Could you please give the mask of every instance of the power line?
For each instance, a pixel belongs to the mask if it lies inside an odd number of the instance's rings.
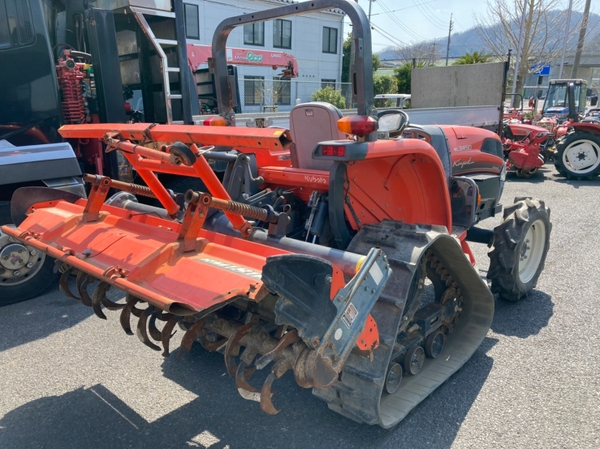
[[[446,24],[441,22],[441,20],[436,17],[424,3],[416,3],[416,5],[423,15],[424,16],[428,19],[431,24],[438,27],[443,27],[445,30]]]
[[[404,25],[404,23],[397,18],[394,13],[392,13],[388,6],[382,1],[384,0],[379,0],[378,4],[379,3],[384,10],[386,12],[389,14],[389,18],[412,38],[418,40],[427,40],[422,36],[421,36],[414,32]]]
[[[415,7],[418,5],[413,5],[411,6],[410,6],[393,10],[389,11],[390,12],[389,13],[393,13],[404,10],[410,9]],[[381,13],[373,13],[371,14],[372,16],[379,15],[383,14],[384,12],[379,12]],[[428,3],[432,3],[438,0],[428,0],[430,1],[425,2],[425,4]],[[385,12],[387,14],[388,12]]]

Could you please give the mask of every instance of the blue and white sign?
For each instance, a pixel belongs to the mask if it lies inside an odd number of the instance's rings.
[[[533,70],[533,75],[542,76],[549,76],[550,74],[550,68],[551,68],[550,64],[540,63],[531,67],[532,72]]]

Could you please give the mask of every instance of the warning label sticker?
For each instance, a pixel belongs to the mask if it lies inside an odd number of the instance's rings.
[[[353,304],[350,304],[346,309],[344,313],[341,318],[347,328],[350,328],[355,320],[358,314],[358,312],[356,308]]]

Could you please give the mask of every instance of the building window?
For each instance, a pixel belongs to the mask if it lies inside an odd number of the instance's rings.
[[[244,104],[251,106],[261,105],[264,91],[264,77],[260,76],[244,76]]]
[[[8,0],[0,4],[0,48],[7,47],[17,47],[34,43],[35,38],[29,5],[29,1],[19,0]]]
[[[332,87],[334,90],[336,87],[336,80],[334,79],[322,79],[321,82],[321,88]]]
[[[337,48],[338,30],[335,28],[323,27],[323,45],[322,49],[323,53],[328,53],[337,54]]]
[[[291,105],[291,80],[277,77],[273,77],[273,94],[274,104],[279,105]]]
[[[184,4],[185,23],[186,35],[187,38],[196,39],[200,39],[199,32],[199,12],[198,5],[188,4]]]
[[[244,44],[262,46],[264,46],[264,21],[259,23],[250,24],[244,26]]]
[[[273,47],[280,48],[291,49],[292,22],[288,20],[278,19],[274,21],[273,36]]]

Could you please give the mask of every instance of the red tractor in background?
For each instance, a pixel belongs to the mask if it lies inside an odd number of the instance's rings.
[[[591,114],[589,120],[584,117],[586,86],[585,82],[581,80],[562,80],[563,82],[553,91],[549,91],[548,98],[555,91],[552,98],[558,98],[563,106],[562,115],[566,115],[566,120],[563,125],[564,133],[557,141],[557,149],[554,161],[557,171],[568,179],[592,179],[600,175],[600,125]]]
[[[109,153],[118,152],[136,171],[148,187],[94,175],[84,177],[92,186],[87,200],[55,190],[31,187],[16,192],[11,205],[16,228],[1,228],[10,237],[58,260],[62,292],[92,307],[97,316],[105,318],[104,309],[121,311],[120,322],[126,333],[133,334],[131,320],[138,317],[135,334],[147,346],[168,356],[175,326],[185,330],[179,351],[187,352],[196,341],[209,351],[220,351],[242,397],[259,402],[263,411],[274,415],[272,383],[290,370],[300,387],[309,388],[333,410],[356,421],[392,428],[471,357],[491,327],[494,306],[492,293],[475,269],[469,241],[489,244],[491,290],[509,301],[525,297],[535,286],[545,263],[551,229],[549,209],[540,200],[520,199],[504,210],[504,221],[491,232],[474,225],[501,212],[500,198],[506,175],[502,144],[495,133],[470,127],[413,125],[402,110],[373,111],[371,39],[368,17],[355,2],[343,0],[314,0],[231,18],[220,23],[213,39],[214,75],[221,117],[208,118],[204,126],[137,124],[92,124],[63,126],[59,133],[69,139],[102,138]],[[354,61],[351,68],[357,115],[345,117],[327,102],[296,105],[290,116],[290,130],[228,127],[236,101],[228,92],[226,38],[235,27],[329,8],[341,8],[352,22]],[[205,189],[169,192],[156,175],[160,173],[199,178]],[[270,372],[260,389],[250,384],[253,372],[270,367]],[[223,178],[219,179],[208,164],[214,160],[228,163]],[[126,297],[115,303],[105,294],[112,286],[126,291]],[[138,203],[132,193],[157,199],[161,208]],[[111,188],[123,191],[108,197]]]

